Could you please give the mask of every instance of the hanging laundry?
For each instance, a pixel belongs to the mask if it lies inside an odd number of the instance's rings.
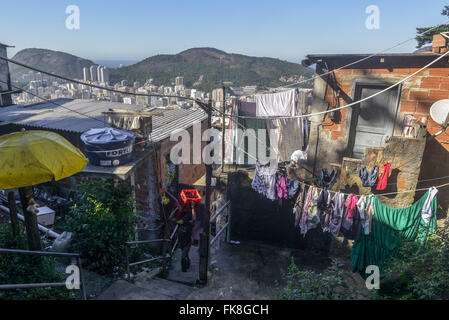
[[[297,198],[295,202],[294,208],[295,220],[294,226],[297,227],[299,226],[301,218],[301,215],[303,211],[305,196],[305,186],[304,182],[301,182],[299,188],[299,193]]]
[[[329,229],[331,233],[334,237],[337,237],[340,231],[341,224],[343,219],[345,199],[345,195],[341,193],[336,193],[338,194],[335,194],[331,201],[332,211],[329,224]]]
[[[270,167],[270,164],[265,165],[261,165],[259,161],[256,161],[256,167],[254,177],[252,183],[252,188],[259,193],[263,195],[267,198],[271,200],[276,200],[276,169]]]
[[[288,179],[287,182],[288,198],[290,199],[294,199],[298,192],[300,187],[300,181],[291,179]]]
[[[369,235],[362,235],[360,241],[354,242],[351,255],[351,264],[352,272],[359,272],[363,278],[367,276],[365,272],[368,265],[376,265],[380,267],[381,274],[385,274],[385,263],[393,256],[397,254],[400,243],[404,241],[414,241],[423,243],[436,229],[436,215],[434,214],[427,223],[422,216],[422,212],[426,201],[431,193],[429,189],[424,196],[410,207],[402,208],[392,208],[385,205],[375,196],[373,196],[374,214],[372,221],[372,230]],[[433,213],[437,211],[437,200],[434,196],[429,204]]]
[[[358,201],[358,199],[356,195],[352,194],[350,195],[349,195],[345,203],[346,210],[343,221],[341,226],[344,231],[346,232],[350,232],[353,224],[354,218],[354,213],[356,205]]]
[[[357,206],[355,206],[354,210],[353,208],[353,213],[351,218],[344,221],[343,221],[341,230],[346,239],[358,241],[360,238],[362,234],[362,223],[359,212]],[[343,223],[345,223],[345,221],[349,221],[350,219],[350,227],[348,228],[343,228]]]
[[[267,94],[255,94],[256,106],[256,116],[259,117],[282,116],[293,116],[297,115],[296,100],[297,102],[296,89],[285,91],[277,93]]]
[[[367,197],[365,195],[361,195],[356,205],[360,220],[362,230],[364,234],[366,234],[365,232],[368,227],[369,229],[369,216],[366,210],[366,201]]]
[[[310,230],[315,228],[319,226],[320,221],[318,203],[319,196],[318,189],[315,188],[313,196],[311,205],[308,212],[307,223],[307,230]]]
[[[358,199],[357,195],[351,194],[348,198],[345,204],[345,205],[348,209],[347,216],[348,218],[352,218],[354,214],[354,210],[357,204],[358,200]]]
[[[287,179],[285,176],[281,176],[277,181],[276,183],[276,187],[278,199],[287,199],[288,197],[287,183]]]
[[[304,236],[305,236],[308,230],[308,218],[310,209],[312,205],[315,189],[312,185],[308,190],[301,216],[299,227],[300,227],[300,233]]]
[[[431,206],[433,199],[436,195],[438,193],[438,189],[437,189],[434,187],[433,187],[429,189],[428,193],[428,197],[427,197],[422,210],[422,217],[425,222],[428,223],[432,217],[433,214],[432,210],[432,206]]]
[[[382,175],[379,180],[376,190],[385,190],[387,186],[387,182],[389,174],[390,169],[392,164],[391,162],[384,164],[384,169]]]
[[[366,167],[360,169],[359,175],[362,182],[363,187],[372,187],[376,184],[378,176],[378,173],[379,169],[377,165],[375,165],[369,173]]]
[[[337,177],[337,173],[334,168],[329,174],[327,169],[322,169],[320,173],[320,175],[317,181],[318,185],[324,188],[329,189],[335,184]]]
[[[304,144],[304,135],[303,122],[301,118],[290,118],[288,119],[267,119],[266,124],[270,141],[270,146],[276,157],[279,162],[289,161],[291,155],[294,151],[302,148]],[[283,116],[297,116],[300,112],[297,107],[297,93],[295,89],[271,94],[256,94],[256,117]]]
[[[320,211],[320,219],[321,225],[323,232],[330,232],[330,222],[333,209],[332,210],[331,201],[331,197],[330,192],[326,191],[328,190],[323,190],[321,194],[320,195],[318,202],[318,207]]]
[[[373,200],[373,196],[370,196],[367,198],[365,210],[366,219],[363,228],[364,226],[364,234],[367,235],[371,232],[372,228],[371,229],[372,223],[372,219],[374,215],[374,209]]]

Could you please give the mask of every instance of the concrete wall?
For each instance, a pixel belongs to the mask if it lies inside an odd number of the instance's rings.
[[[385,148],[368,148],[363,158],[359,159],[344,158],[340,178],[336,189],[349,193],[363,194],[367,195],[374,194],[386,193],[416,189],[418,179],[422,162],[422,157],[426,144],[425,139],[413,139],[397,137],[393,137]],[[392,162],[387,188],[381,192],[374,189],[376,188],[363,187],[358,174],[361,167],[371,168],[380,163],[380,173],[383,173],[383,164],[388,161]],[[379,196],[381,201],[395,207],[403,207],[411,205],[415,201],[413,192],[403,193],[383,196]]]

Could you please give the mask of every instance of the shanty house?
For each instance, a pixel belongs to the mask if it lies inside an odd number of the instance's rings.
[[[436,102],[443,99],[449,99],[449,59],[443,58],[400,84],[374,97],[351,107],[311,117],[311,127],[307,167],[316,176],[324,168],[340,170],[340,178],[336,188],[345,189],[355,192],[362,191],[366,194],[371,192],[362,186],[358,174],[359,168],[372,166],[376,164],[382,167],[385,162],[391,162],[392,166],[387,189],[382,193],[420,189],[448,182],[449,170],[449,132],[444,133],[433,139],[429,137],[441,130],[441,125],[434,122],[430,116],[430,108]],[[313,97],[311,113],[321,112],[346,105],[380,92],[408,77],[447,52],[447,39],[438,34],[434,39],[432,48],[427,52],[372,55],[366,54],[310,54],[302,63],[306,66],[316,65],[317,77],[314,82]],[[393,206],[404,206],[411,205],[415,199],[424,193],[405,192],[382,197],[382,200]],[[413,117],[418,125],[417,130],[413,135],[407,134],[408,130],[407,120]],[[449,196],[449,189],[440,189],[441,196],[447,208]]]

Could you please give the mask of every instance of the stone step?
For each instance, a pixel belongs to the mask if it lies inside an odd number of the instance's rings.
[[[123,280],[119,280],[114,283],[100,295],[98,296],[97,300],[182,300],[194,290],[194,288],[181,284],[158,278],[155,278],[150,281],[136,282],[134,284]]]

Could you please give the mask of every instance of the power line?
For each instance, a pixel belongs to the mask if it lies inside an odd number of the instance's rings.
[[[103,124],[104,122],[98,119],[77,111],[66,107],[49,99],[40,96],[28,91],[24,90],[26,92],[38,98],[55,105],[63,108],[67,110],[97,121]],[[423,188],[421,189],[408,190],[402,191],[394,192],[379,194],[376,195],[390,195],[403,193],[428,190],[428,188]],[[417,183],[424,182],[440,180],[447,178],[449,178],[449,176],[445,176],[441,177],[428,179],[418,180]],[[258,159],[238,146],[237,148],[242,151],[249,156],[256,160]],[[449,185],[449,183],[448,183],[435,187],[438,188],[444,187]],[[216,111],[221,112],[221,111],[217,109],[212,107],[212,109]],[[236,123],[241,126],[245,129],[248,129],[239,123]],[[7,83],[1,80],[0,80],[1,83]],[[254,137],[260,142],[257,136]],[[21,89],[21,88],[14,86],[17,89]],[[304,184],[310,187],[312,185]],[[393,185],[396,183],[388,184],[389,185]],[[155,150],[153,144],[153,152]],[[346,192],[342,194],[348,195]],[[233,118],[232,121],[236,121]],[[138,143],[133,144],[137,145]]]
[[[204,104],[204,102],[194,98],[181,96],[177,95],[169,95],[163,94],[149,93],[128,92],[93,84],[92,83],[88,83],[74,79],[55,74],[39,69],[11,59],[4,57],[0,57],[0,59],[20,66],[41,73],[60,79],[70,82],[95,88],[108,91],[125,95],[129,95],[151,97],[157,97],[176,98],[188,100],[195,102],[199,104]]]
[[[364,98],[346,105],[319,112],[294,116],[270,116],[266,117],[248,116],[236,116],[228,115],[232,117],[254,119],[288,119],[307,118],[318,115],[326,114],[335,111],[348,108],[361,103],[365,101],[369,100],[397,86],[408,80],[429,67],[445,57],[449,54],[449,50],[447,52],[435,59],[431,62],[412,74],[406,77],[392,85],[376,93]]]

